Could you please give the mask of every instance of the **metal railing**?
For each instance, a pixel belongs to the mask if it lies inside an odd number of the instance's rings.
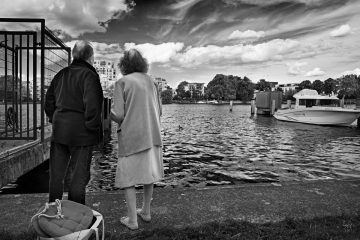
[[[44,128],[46,124],[44,110],[43,111],[45,93],[52,79],[59,70],[69,65],[71,58],[70,48],[65,45],[60,39],[53,35],[50,30],[46,28],[44,19],[0,18],[0,23],[15,23],[36,24],[40,26],[36,32],[28,29],[24,31],[0,31],[0,140],[18,139],[33,140],[38,139],[38,130],[40,130],[40,140],[44,141]]]

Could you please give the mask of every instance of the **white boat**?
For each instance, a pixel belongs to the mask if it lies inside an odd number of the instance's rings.
[[[316,90],[304,89],[293,95],[296,100],[296,103],[294,107],[285,109],[279,109],[275,112],[274,117],[279,120],[283,121],[287,121],[311,124],[324,125],[347,126],[351,125],[354,121],[360,117],[360,109],[352,108],[354,109],[340,107],[340,100],[335,96],[327,96],[319,95]]]
[[[212,101],[207,101],[208,104],[218,104],[218,101],[216,100],[210,100]]]

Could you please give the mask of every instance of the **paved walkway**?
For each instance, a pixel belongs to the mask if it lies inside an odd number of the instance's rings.
[[[286,218],[308,219],[316,217],[347,215],[355,214],[360,212],[360,180],[351,180],[347,181],[332,181],[296,182],[277,184],[249,184],[226,187],[213,187],[197,189],[192,188],[162,189],[155,189],[152,206],[152,223],[144,223],[139,220],[140,229],[151,229],[171,226],[176,227],[194,226],[213,221],[221,221],[227,219],[236,219],[262,223],[269,221],[280,221]],[[23,195],[0,195],[0,228],[15,231],[26,231],[31,217],[44,203],[47,199],[47,194],[25,194]],[[129,231],[120,224],[119,220],[126,212],[123,191],[114,192],[104,192],[88,193],[87,204],[104,215],[107,232],[120,234]],[[139,204],[141,200],[141,189],[138,195]]]

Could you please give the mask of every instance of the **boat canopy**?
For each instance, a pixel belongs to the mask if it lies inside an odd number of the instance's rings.
[[[336,96],[332,95],[332,96],[323,95],[319,95],[316,90],[308,89],[304,89],[302,90],[292,96],[296,99],[308,99],[325,100],[339,100]]]

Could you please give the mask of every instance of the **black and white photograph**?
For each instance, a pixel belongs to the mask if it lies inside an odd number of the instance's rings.
[[[0,240],[115,240],[119,239],[180,240],[200,239],[207,240],[352,239],[360,239],[360,0],[43,0],[2,0],[0,7],[0,216]]]

